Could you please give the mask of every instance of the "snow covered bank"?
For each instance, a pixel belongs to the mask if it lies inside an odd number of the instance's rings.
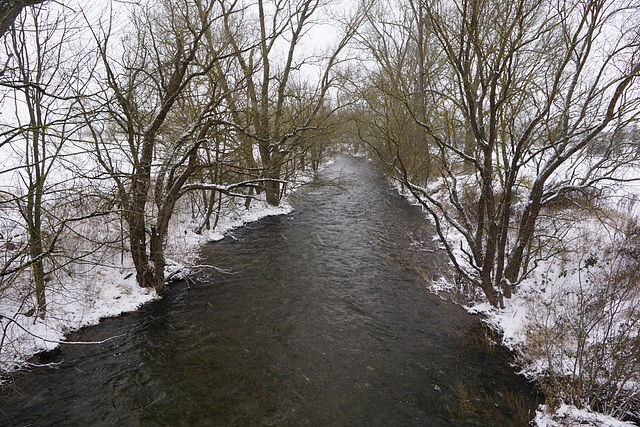
[[[77,329],[98,323],[102,318],[116,316],[122,313],[135,310],[143,304],[158,297],[154,291],[139,287],[135,279],[134,269],[125,252],[119,253],[105,249],[109,254],[102,254],[100,262],[80,268],[67,268],[65,274],[57,275],[47,286],[47,314],[44,320],[37,317],[28,307],[30,299],[28,287],[14,286],[4,290],[0,304],[1,325],[3,338],[0,348],[0,370],[6,372],[30,366],[27,359],[38,352],[52,350],[65,340],[65,334]],[[215,228],[195,234],[200,218],[193,218],[188,209],[179,209],[172,220],[166,251],[168,268],[167,275],[184,275],[199,256],[199,248],[206,243],[222,239],[233,229],[267,216],[289,213],[293,208],[285,202],[278,207],[270,206],[263,200],[254,200],[249,209],[244,208],[244,200],[228,200],[221,211]],[[118,224],[105,221],[103,226],[114,227]],[[297,185],[311,178],[305,176]]]
[[[615,187],[609,187],[605,196],[594,209],[559,208],[544,213],[539,224],[540,230],[553,230],[554,240],[541,259],[536,260],[536,268],[518,285],[512,298],[505,300],[505,309],[498,309],[487,303],[481,291],[462,288],[451,280],[442,279],[431,286],[433,291],[464,293],[470,313],[484,315],[487,323],[502,334],[504,344],[516,353],[521,373],[531,379],[544,380],[541,386],[547,397],[556,407],[555,413],[549,406],[541,406],[535,421],[540,426],[565,426],[582,425],[605,426],[632,425],[590,410],[578,410],[575,406],[588,408],[596,405],[620,418],[626,415],[638,416],[637,397],[640,392],[637,350],[640,340],[640,292],[638,285],[640,266],[640,229],[638,225],[637,201],[639,193],[636,182],[630,181]],[[459,263],[465,265],[465,240],[451,227],[445,231]],[[624,171],[626,179],[636,177],[638,171]],[[404,196],[412,201],[412,196],[403,191]]]

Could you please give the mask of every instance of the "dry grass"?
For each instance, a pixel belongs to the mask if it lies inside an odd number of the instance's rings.
[[[448,406],[447,411],[452,420],[469,425],[486,425],[524,427],[529,426],[534,416],[531,409],[522,397],[510,391],[505,391],[502,393],[494,395],[489,395],[483,394],[476,389],[462,382],[458,382],[455,386],[455,395],[457,400],[457,404],[455,408]]]

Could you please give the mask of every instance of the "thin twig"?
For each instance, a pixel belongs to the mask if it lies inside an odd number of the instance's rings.
[[[0,318],[6,319],[10,322],[14,323],[21,329],[28,334],[36,338],[46,342],[59,344],[82,345],[90,345],[103,344],[118,338],[124,337],[127,333],[107,338],[100,341],[91,341],[83,342],[71,341],[67,341],[53,340],[41,337],[35,334],[28,330],[19,323],[16,319],[0,314]]]

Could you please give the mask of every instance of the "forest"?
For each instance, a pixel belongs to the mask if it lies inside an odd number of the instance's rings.
[[[462,298],[465,306],[487,315],[515,355],[522,372],[538,382],[550,414],[568,404],[620,419],[640,419],[640,227],[639,220],[640,5],[632,0],[347,0],[160,0],[77,2],[7,0],[0,7],[0,362],[5,372],[24,366],[30,354],[56,345],[68,331],[98,320],[101,312],[101,286],[120,286],[122,311],[162,295],[173,280],[187,277],[196,260],[194,245],[213,240],[226,219],[254,209],[285,213],[288,194],[315,174],[335,151],[362,153],[377,163],[404,196],[423,208],[449,261],[448,278],[427,285]]]

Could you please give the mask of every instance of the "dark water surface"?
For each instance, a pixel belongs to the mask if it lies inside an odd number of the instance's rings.
[[[322,176],[322,185],[310,186],[292,200],[296,211],[290,215],[266,218],[234,232],[233,236],[204,248],[202,261],[228,271],[205,270],[191,286],[178,282],[164,299],[150,304],[138,312],[111,319],[72,335],[71,340],[97,340],[120,334],[126,335],[102,346],[64,346],[54,359],[61,365],[16,375],[14,385],[2,391],[0,425],[240,425],[396,426],[483,425],[523,425],[536,403],[531,386],[513,373],[506,350],[488,345],[480,322],[460,308],[426,292],[424,272],[435,277],[442,262],[430,240],[432,233],[421,212],[394,193],[370,163],[349,157],[340,157]],[[411,242],[423,239],[429,243],[416,245]]]

